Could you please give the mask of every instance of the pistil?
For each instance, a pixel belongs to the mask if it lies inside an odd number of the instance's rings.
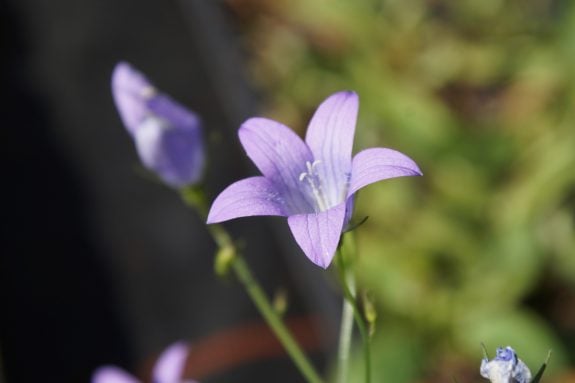
[[[328,204],[326,200],[325,196],[323,192],[320,178],[316,170],[317,166],[322,162],[316,159],[313,163],[306,161],[306,165],[307,171],[300,174],[299,178],[300,182],[306,181],[310,188],[312,195],[314,201],[318,211],[324,211],[328,209]]]

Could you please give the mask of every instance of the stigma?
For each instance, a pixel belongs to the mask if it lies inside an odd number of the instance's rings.
[[[302,172],[299,176],[299,181],[305,185],[307,185],[307,189],[309,189],[304,191],[312,198],[314,207],[317,212],[325,211],[329,208],[324,192],[323,192],[321,180],[317,171],[318,166],[322,163],[319,159],[312,162],[306,160],[306,170],[308,171]]]

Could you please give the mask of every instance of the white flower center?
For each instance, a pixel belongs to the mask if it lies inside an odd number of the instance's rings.
[[[312,163],[306,160],[306,165],[307,171],[301,173],[299,177],[299,181],[306,184],[311,192],[311,196],[314,202],[314,206],[319,212],[327,210],[329,206],[322,185],[321,180],[317,171],[317,167],[322,161],[316,160]]]

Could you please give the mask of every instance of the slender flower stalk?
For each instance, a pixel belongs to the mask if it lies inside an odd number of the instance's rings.
[[[272,330],[298,369],[309,383],[323,383],[322,379],[302,350],[289,330],[285,325],[256,279],[253,276],[248,265],[238,251],[236,246],[232,238],[222,226],[217,225],[208,225],[208,229],[212,237],[220,250],[219,254],[232,254],[228,261],[230,267],[243,286],[258,310],[268,325]],[[203,193],[198,187],[186,188],[182,190],[182,197],[187,204],[196,210],[199,215],[205,218],[207,210]]]
[[[347,381],[347,375],[349,359],[350,344],[352,335],[351,326],[347,326],[346,322],[350,320],[346,316],[346,307],[352,314],[362,339],[364,355],[365,371],[365,383],[371,383],[371,350],[369,332],[361,311],[357,303],[355,279],[353,271],[353,263],[356,257],[355,248],[353,241],[353,232],[346,233],[346,239],[338,249],[336,257],[336,264],[340,282],[344,298],[344,310],[342,320],[342,325],[340,335],[340,348],[338,354],[338,358],[343,365],[339,365],[338,378],[338,383]]]
[[[132,136],[139,156],[144,166],[158,175],[164,183],[175,188],[196,183],[201,178],[204,165],[204,150],[203,146],[200,120],[198,116],[155,88],[144,75],[125,62],[121,62],[115,66],[112,77],[112,92],[117,109],[128,133]]]
[[[346,383],[348,378],[349,364],[354,317],[353,312],[353,306],[344,296],[343,302],[341,323],[340,328],[338,354],[338,360],[337,383]]]
[[[290,229],[296,241],[307,257],[316,265],[326,269],[330,264],[337,249],[341,234],[352,214],[354,194],[360,189],[374,182],[395,177],[422,175],[421,171],[413,160],[401,153],[390,149],[374,148],[362,151],[352,158],[352,149],[359,102],[357,94],[348,90],[331,95],[319,106],[310,122],[304,141],[289,128],[275,121],[263,118],[252,118],[243,123],[239,130],[239,138],[247,154],[263,175],[252,177],[235,182],[223,191],[213,202],[207,220],[208,224],[218,223],[240,217],[264,215],[287,217]]]
[[[346,383],[348,379],[351,346],[353,330],[354,312],[353,304],[347,299],[344,294],[339,338],[337,383]],[[348,287],[351,294],[355,296],[356,292],[355,285],[355,279],[349,263],[355,254],[355,247],[350,244],[353,239],[353,232],[349,232],[345,237],[340,244],[339,250],[340,255],[336,257],[336,264],[340,278],[346,278],[342,285],[342,290],[344,285]],[[343,248],[345,245],[345,251]]]
[[[236,257],[233,262],[232,266],[237,276],[256,305],[269,326],[274,332],[302,374],[309,383],[321,383],[322,379],[307,358],[269,301],[269,300],[259,285],[253,277],[245,261],[240,257]]]

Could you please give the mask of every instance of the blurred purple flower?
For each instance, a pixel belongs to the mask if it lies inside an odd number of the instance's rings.
[[[374,148],[361,151],[352,159],[352,149],[359,102],[356,92],[344,91],[329,96],[317,109],[309,125],[304,143],[299,136],[287,127],[275,121],[263,118],[250,118],[239,128],[239,138],[247,154],[263,175],[237,181],[224,190],[213,203],[207,220],[208,224],[221,222],[240,217],[264,215],[288,217],[288,224],[296,241],[309,259],[318,266],[327,268],[331,262],[338,245],[341,234],[351,215],[353,207],[353,196],[360,188],[377,181],[396,177],[422,175],[416,163],[403,154],[390,149]]]
[[[155,383],[196,383],[195,381],[189,380],[183,380],[182,377],[185,368],[185,364],[188,352],[187,346],[180,342],[172,345],[162,353],[155,365],[152,374],[152,381]],[[92,383],[139,383],[138,380],[120,368],[113,366],[105,366],[97,369],[92,378]]]
[[[480,369],[481,376],[487,378],[493,383],[530,383],[532,376],[530,370],[517,356],[513,348],[508,346],[504,348],[500,347],[496,349],[496,355],[494,359],[490,360],[483,358]]]
[[[120,62],[115,67],[112,77],[112,91],[115,103],[121,118],[127,130],[134,140],[140,159],[146,167],[154,172],[167,184],[176,188],[195,183],[200,179],[204,165],[204,152],[201,129],[201,124],[198,116],[155,88],[144,75],[125,62]]]

